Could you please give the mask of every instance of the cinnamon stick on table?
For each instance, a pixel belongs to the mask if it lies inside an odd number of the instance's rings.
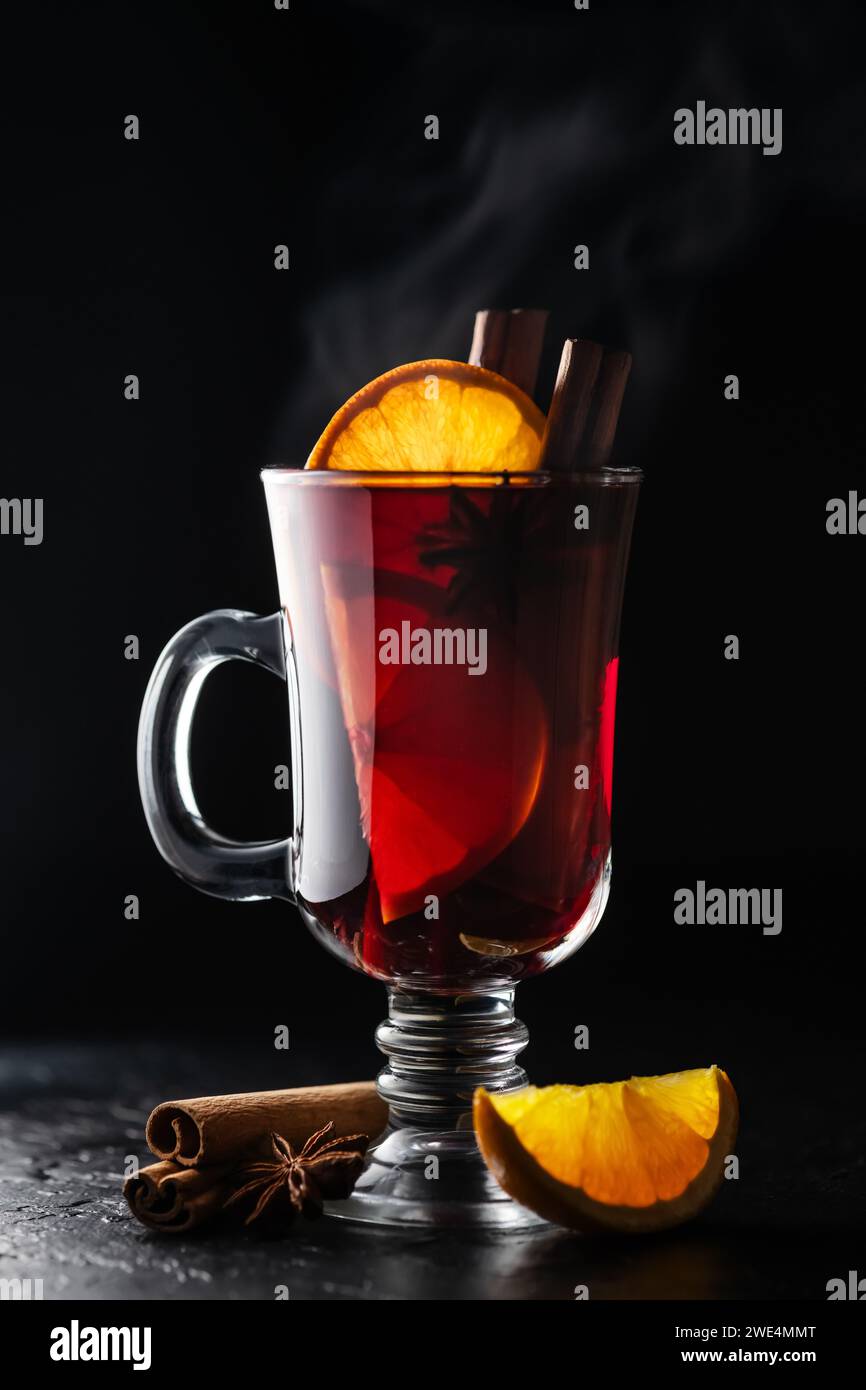
[[[535,309],[491,310],[478,310],[475,320],[473,339],[468,360],[470,364],[487,368],[506,378],[531,397],[535,388],[548,315],[548,311]]]
[[[132,1213],[149,1229],[163,1233],[174,1234],[188,1233],[219,1215],[232,1188],[229,1176],[231,1165],[226,1164],[204,1169],[185,1167],[173,1162],[158,1162],[139,1170],[138,1174],[125,1179],[123,1191]]]
[[[625,389],[632,362],[628,352],[610,350],[586,339],[567,339],[564,345],[541,450],[541,468],[556,472],[596,471],[606,466],[610,458]]]
[[[379,1098],[374,1081],[265,1092],[203,1097],[160,1104],[151,1112],[146,1129],[147,1143],[159,1160],[125,1180],[123,1191],[132,1212],[147,1228],[165,1234],[184,1234],[220,1216],[230,1196],[247,1180],[246,1167],[252,1159],[273,1156],[272,1131],[299,1151],[310,1136],[333,1121],[333,1139],[360,1134],[376,1137],[387,1123],[387,1105]]]
[[[160,1159],[189,1167],[204,1167],[234,1161],[242,1152],[268,1145],[270,1133],[275,1131],[293,1145],[300,1144],[330,1119],[334,1121],[334,1138],[361,1132],[376,1137],[387,1123],[387,1107],[377,1093],[374,1081],[264,1092],[205,1097],[161,1103],[152,1112],[146,1125],[146,1140],[152,1152]]]

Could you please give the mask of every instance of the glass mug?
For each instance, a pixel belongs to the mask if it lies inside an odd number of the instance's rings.
[[[620,612],[641,471],[611,468],[584,474],[423,474],[330,472],[269,468],[263,474],[282,610],[268,618],[230,609],[208,613],[184,627],[161,653],[145,695],[139,731],[139,781],[148,825],[160,853],[183,879],[205,892],[239,900],[285,898],[333,955],[389,987],[389,1015],[376,1034],[388,1062],[377,1081],[391,1118],[351,1196],[334,1211],[360,1220],[525,1228],[535,1221],[500,1190],[482,1163],[470,1125],[474,1087],[507,1092],[527,1083],[516,1059],[528,1036],[513,1014],[514,984],[563,961],[583,944],[600,920],[609,891],[611,784]],[[287,682],[292,755],[293,825],[290,837],[256,844],[230,841],[205,824],[196,804],[188,761],[192,718],[203,680],[213,667],[231,658],[255,662]],[[427,1181],[431,1155],[439,1159],[439,1180]]]

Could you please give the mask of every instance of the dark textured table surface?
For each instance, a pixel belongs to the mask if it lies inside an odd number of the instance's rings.
[[[858,1105],[841,1120],[842,1106],[857,1099],[848,1085],[836,1092],[838,1133],[825,1132],[826,1096],[810,1088],[797,1115],[775,1116],[749,1139],[750,1183],[726,1183],[711,1209],[687,1228],[650,1239],[593,1241],[555,1230],[532,1236],[481,1236],[375,1230],[326,1219],[296,1227],[285,1239],[265,1241],[238,1234],[161,1237],[148,1233],[130,1215],[121,1194],[124,1156],[134,1153],[147,1162],[142,1126],[151,1105],[161,1099],[210,1091],[216,1074],[224,1091],[252,1087],[249,1063],[234,1049],[178,1049],[121,1042],[89,1046],[59,1043],[6,1045],[0,1055],[0,1276],[42,1279],[45,1299],[273,1299],[276,1285],[287,1285],[291,1299],[573,1299],[576,1285],[587,1284],[591,1299],[824,1299],[827,1280],[864,1266],[866,1121]],[[809,1137],[794,1162],[782,1163],[786,1124]],[[284,1085],[275,1062],[271,1076],[255,1072],[260,1086]]]

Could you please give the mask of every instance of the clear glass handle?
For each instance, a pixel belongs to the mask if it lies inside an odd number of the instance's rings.
[[[165,647],[150,678],[141,712],[138,740],[138,771],[140,791],[149,828],[160,854],[183,879],[205,893],[238,901],[274,897],[294,900],[288,879],[292,850],[292,839],[240,843],[222,836],[206,825],[195,801],[190,770],[190,737],[195,708],[207,674],[223,662],[236,659],[252,662],[286,680],[286,658],[281,614],[264,617],[233,609],[220,609],[199,617],[180,630]]]

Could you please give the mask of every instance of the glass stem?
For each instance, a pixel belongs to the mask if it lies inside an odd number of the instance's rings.
[[[478,1085],[499,1093],[518,1089],[528,1084],[526,1075],[515,1059],[528,1042],[528,1030],[513,1014],[514,988],[505,988],[480,995],[441,996],[398,988],[389,988],[389,1016],[376,1030],[376,1043],[389,1061],[378,1077],[378,1091],[389,1106],[392,1129],[413,1126],[438,1129],[471,1128],[472,1095]]]

